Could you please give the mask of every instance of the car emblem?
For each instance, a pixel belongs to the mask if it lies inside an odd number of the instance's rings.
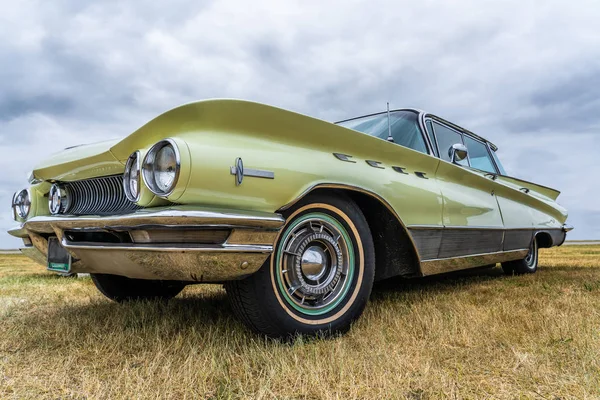
[[[270,179],[274,179],[274,173],[273,171],[254,169],[244,169],[243,161],[239,156],[235,161],[235,165],[230,167],[230,174],[235,176],[236,187],[242,184],[244,176]]]
[[[243,162],[242,160],[239,156],[235,161],[235,176],[236,186],[237,186],[241,185],[244,175],[244,171]]]

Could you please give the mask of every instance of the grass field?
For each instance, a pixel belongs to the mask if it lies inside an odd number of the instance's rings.
[[[88,278],[59,278],[17,254],[0,257],[0,398],[61,399],[65,398],[156,399],[233,398],[397,398],[420,399],[451,398],[537,399],[600,398],[600,246],[571,246],[541,251],[541,269],[534,276],[504,277],[497,268],[413,281],[389,281],[376,287],[365,314],[346,336],[325,340],[299,339],[291,344],[268,341],[249,333],[233,316],[221,286],[189,286],[179,297],[167,303],[112,303],[101,296]]]

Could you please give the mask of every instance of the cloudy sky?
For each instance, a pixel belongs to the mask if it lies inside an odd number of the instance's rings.
[[[511,175],[560,189],[559,202],[570,210],[570,222],[577,227],[570,239],[600,239],[600,169],[597,154],[600,148],[600,4],[596,1],[400,1],[396,0],[296,1],[120,1],[85,2],[73,0],[33,1],[4,2],[0,19],[0,166],[5,172],[0,179],[0,231],[13,225],[10,209],[11,193],[26,186],[26,177],[37,160],[66,146],[125,136],[156,115],[179,104],[205,98],[230,97],[264,102],[331,121],[383,110],[387,100],[395,107],[416,107],[435,113],[488,138],[500,147],[500,157]],[[0,232],[0,247],[18,247],[19,241]]]

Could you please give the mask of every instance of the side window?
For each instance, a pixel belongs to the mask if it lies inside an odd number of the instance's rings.
[[[431,120],[426,120],[426,131],[432,145],[434,155],[438,157],[439,157],[439,153],[436,144],[434,134],[434,132]]]
[[[443,160],[451,162],[449,154],[449,151],[452,145],[459,143],[462,144],[462,135],[457,132],[442,125],[436,122],[432,122],[435,130],[435,137],[436,137],[439,149],[440,157]],[[462,165],[468,166],[468,159],[457,162]]]
[[[468,155],[470,162],[471,167],[487,172],[496,174],[497,173],[492,160],[488,151],[486,144],[473,139],[465,134],[464,140],[468,150]]]

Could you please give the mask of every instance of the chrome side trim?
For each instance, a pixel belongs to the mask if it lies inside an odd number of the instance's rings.
[[[471,226],[446,226],[424,225],[412,225],[408,227],[420,256],[422,262],[429,261],[433,259],[443,259],[453,257],[467,257],[473,254],[486,254],[498,251],[507,252],[515,251],[530,246],[531,242],[536,235],[543,233],[548,234],[551,240],[550,246],[559,246],[564,240],[565,234],[560,227],[545,227],[541,228],[529,227],[513,227],[509,228],[499,227]]]
[[[356,161],[350,159],[353,157],[353,156],[340,153],[332,153],[334,156],[335,157],[339,160],[352,163],[356,163]]]
[[[106,229],[112,227],[128,227],[150,225],[167,225],[173,227],[186,225],[209,226],[219,226],[226,225],[230,227],[240,227],[264,229],[280,229],[286,221],[280,214],[254,212],[246,212],[216,208],[207,208],[200,210],[191,206],[175,206],[160,209],[154,208],[142,209],[130,214],[111,216],[40,216],[32,218],[24,224],[24,228],[30,231],[45,233],[53,233],[56,228],[62,230],[84,228],[99,228]]]
[[[435,228],[433,229],[422,229],[412,230],[411,234],[417,246],[417,249],[423,262],[431,260],[468,256],[474,254],[484,254],[504,251],[504,229],[469,229]],[[530,239],[525,244],[529,245]]]
[[[244,171],[244,176],[263,178],[269,179],[273,179],[275,178],[274,173],[273,171],[256,169],[245,168]]]
[[[254,253],[265,253],[270,254],[274,247],[270,245],[235,245],[226,243],[222,245],[199,245],[185,244],[180,246],[176,246],[171,244],[155,244],[149,245],[147,244],[139,245],[128,243],[103,243],[81,242],[72,242],[63,237],[61,242],[62,246],[70,250],[88,250],[111,251],[144,251],[170,253],[171,252],[209,252],[224,253],[231,252]]]
[[[382,163],[378,161],[370,160],[365,160],[365,161],[369,166],[380,169],[384,169],[386,168],[381,166]]]
[[[503,252],[487,253],[467,256],[463,257],[447,258],[430,260],[422,262],[421,266],[424,276],[437,274],[493,264],[525,258],[529,250],[527,249],[520,249],[515,251]]]
[[[513,227],[507,228],[501,227],[479,226],[463,226],[443,225],[445,226],[437,225],[410,225],[406,228],[415,230],[424,229],[466,229],[489,230],[532,230],[536,229],[532,226],[526,227]],[[560,229],[558,228],[546,228],[549,229]]]

